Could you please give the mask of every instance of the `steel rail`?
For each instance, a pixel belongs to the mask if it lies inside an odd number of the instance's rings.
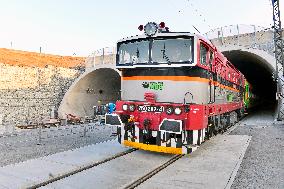
[[[128,150],[121,152],[112,156],[99,161],[94,162],[87,164],[75,169],[59,175],[48,179],[38,183],[32,185],[24,188],[28,189],[37,189],[37,188],[45,186],[54,182],[57,181],[61,180],[70,176],[89,169],[107,162],[120,157],[128,154],[133,152],[137,150],[138,149],[133,148]]]
[[[124,187],[124,189],[132,189],[143,183],[145,181],[152,177],[162,170],[170,165],[182,157],[185,154],[179,154],[172,157],[172,158],[163,164],[141,177]]]

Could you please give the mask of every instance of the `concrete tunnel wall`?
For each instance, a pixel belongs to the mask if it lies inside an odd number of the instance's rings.
[[[110,102],[114,102],[120,98],[121,81],[120,76],[120,72],[114,68],[114,65],[103,65],[101,66],[96,66],[96,68],[85,73],[76,80],[69,89],[65,95],[60,105],[58,110],[58,114],[59,118],[66,118],[66,114],[72,114],[81,117],[90,116],[94,116],[94,111],[93,106],[97,106],[100,100],[103,105]]]

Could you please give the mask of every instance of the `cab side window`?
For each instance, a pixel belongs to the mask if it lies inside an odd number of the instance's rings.
[[[200,46],[200,64],[205,65],[207,64],[207,54],[208,50],[205,45],[201,43]]]
[[[214,55],[212,51],[210,51],[210,53],[209,64],[211,64],[212,65],[214,57]]]
[[[214,55],[213,51],[210,50],[209,63],[210,68],[212,69],[213,62],[214,58]]]

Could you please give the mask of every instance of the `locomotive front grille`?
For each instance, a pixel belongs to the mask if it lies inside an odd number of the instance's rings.
[[[164,131],[170,133],[180,134],[182,131],[182,121],[180,120],[168,119],[164,119],[161,124],[159,128],[160,131]]]

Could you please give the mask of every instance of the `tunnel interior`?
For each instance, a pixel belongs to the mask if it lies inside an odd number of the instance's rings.
[[[60,117],[65,117],[66,114],[71,114],[79,117],[83,117],[88,116],[90,117],[94,115],[94,109],[93,107],[98,105],[105,104],[111,102],[115,102],[120,99],[120,95],[121,83],[120,75],[117,70],[110,68],[101,68],[90,72],[77,80],[65,95],[61,104],[58,112]]]
[[[273,73],[274,71],[272,66],[266,60],[255,54],[250,52],[238,50],[234,50],[230,51],[226,51],[222,52],[227,58],[236,68],[242,72],[247,80],[251,85],[252,89],[251,90],[253,94],[254,94],[256,98],[255,100],[255,104],[264,106],[269,105],[275,105],[276,98],[275,98],[277,87],[276,83],[273,79]]]

